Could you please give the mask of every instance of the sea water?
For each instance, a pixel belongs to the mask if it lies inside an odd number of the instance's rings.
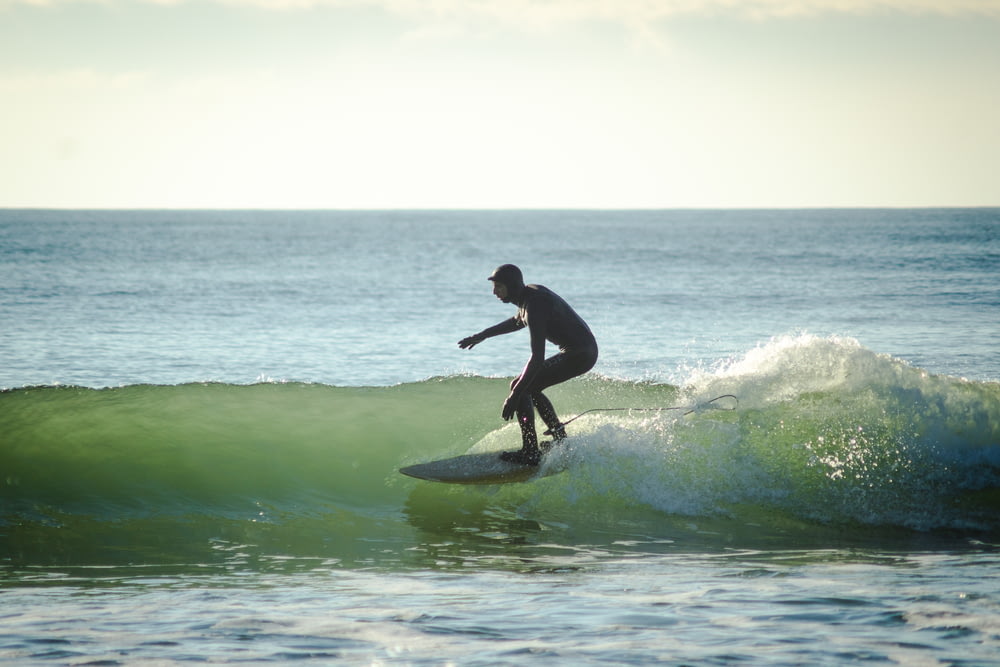
[[[652,664],[1000,665],[1000,210],[278,212],[160,211],[0,211],[0,660],[16,664]],[[457,341],[513,314],[493,297],[486,276],[505,261],[566,297],[595,330],[602,354],[593,372],[549,391],[571,435],[542,465],[563,471],[525,484],[459,488],[399,476],[398,467],[434,458],[519,446],[517,428],[500,420],[500,405],[529,351],[523,331],[460,351]]]

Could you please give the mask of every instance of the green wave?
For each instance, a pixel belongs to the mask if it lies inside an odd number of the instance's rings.
[[[683,388],[592,377],[552,388],[551,396],[564,418],[595,408],[655,408],[696,405],[724,393],[740,397],[736,410],[591,412],[572,422],[569,439],[547,461],[567,471],[526,484],[473,488],[419,482],[396,474],[400,466],[466,452],[518,447],[517,427],[499,421],[499,410],[510,380],[452,376],[392,387],[358,388],[303,384],[136,386],[97,390],[72,387],[34,387],[0,392],[0,562],[8,564],[223,561],[248,554],[312,556],[353,563],[439,559],[430,544],[488,550],[525,529],[539,545],[550,540],[564,548],[621,542],[626,535],[652,541],[673,540],[695,523],[718,534],[764,526],[773,533],[820,536],[845,526],[956,532],[996,539],[1000,530],[1000,385],[932,375],[846,340],[802,337],[774,341],[712,371],[692,374]]]

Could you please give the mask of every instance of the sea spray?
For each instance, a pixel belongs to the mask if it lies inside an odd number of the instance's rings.
[[[559,493],[546,490],[548,501],[604,514],[609,507],[648,507],[670,515],[761,520],[790,518],[828,525],[892,526],[923,531],[938,529],[994,531],[999,527],[995,489],[1000,485],[1000,386],[929,374],[886,355],[877,354],[849,339],[803,336],[778,339],[713,372],[694,374],[672,399],[693,404],[724,392],[739,396],[739,408],[733,412],[717,411],[688,414],[633,412],[586,415],[574,424],[573,437],[555,452],[549,464],[570,470],[567,476],[544,481],[545,487],[561,487]],[[494,433],[479,448],[493,449]]]

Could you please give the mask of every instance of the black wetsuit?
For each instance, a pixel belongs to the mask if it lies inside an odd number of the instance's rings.
[[[512,387],[512,392],[521,396],[515,406],[525,446],[537,445],[537,438],[534,433],[532,403],[557,440],[566,437],[549,399],[542,393],[544,389],[588,372],[595,365],[598,355],[598,347],[592,332],[582,318],[558,295],[542,285],[526,285],[520,296],[518,313],[513,319],[519,328],[528,327],[531,338],[531,357]],[[545,359],[544,353],[546,340],[559,346],[560,353]]]
[[[504,405],[504,419],[516,414],[522,433],[523,450],[516,459],[536,464],[540,457],[534,421],[534,406],[556,441],[565,438],[565,432],[550,401],[543,393],[544,389],[583,374],[593,368],[598,358],[598,347],[594,336],[587,324],[560,296],[544,286],[531,284],[519,288],[509,301],[519,306],[518,314],[482,332],[473,338],[483,339],[528,327],[531,338],[531,355],[524,369],[511,385],[511,393]],[[546,340],[559,346],[559,353],[546,359],[544,355]]]

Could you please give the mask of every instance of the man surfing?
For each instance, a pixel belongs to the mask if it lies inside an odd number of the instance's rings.
[[[488,279],[494,283],[493,292],[501,301],[519,306],[516,315],[478,333],[460,340],[458,344],[462,349],[470,349],[486,339],[528,327],[530,335],[531,355],[520,375],[512,382],[510,393],[504,402],[501,415],[507,421],[516,413],[522,436],[522,450],[501,453],[502,460],[536,466],[542,459],[534,423],[534,407],[538,410],[555,442],[566,438],[565,430],[551,403],[542,390],[587,372],[596,364],[599,348],[589,326],[560,296],[544,286],[524,283],[521,269],[511,264],[504,264],[496,269]],[[546,340],[560,347],[559,353],[547,359],[545,355]]]

